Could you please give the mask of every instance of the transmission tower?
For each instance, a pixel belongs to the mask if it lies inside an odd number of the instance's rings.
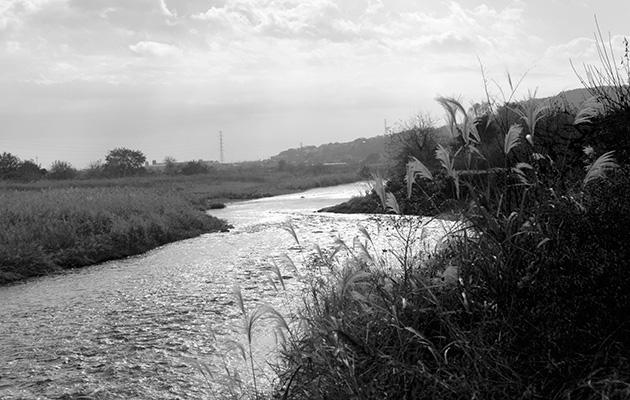
[[[220,159],[220,163],[224,163],[224,153],[223,136],[222,131],[220,131],[219,134],[219,141]]]

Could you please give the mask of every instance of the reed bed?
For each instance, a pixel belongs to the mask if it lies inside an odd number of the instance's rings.
[[[358,250],[341,257],[336,249],[306,267],[329,269],[328,278],[312,280],[304,294],[304,303],[280,353],[277,388],[270,398],[295,399],[518,399],[581,400],[630,399],[630,275],[627,268],[630,257],[630,166],[625,156],[628,141],[617,121],[629,122],[628,97],[623,97],[623,107],[602,106],[597,112],[590,109],[588,101],[565,124],[567,109],[553,109],[531,95],[523,101],[492,107],[486,121],[474,119],[456,98],[437,98],[446,111],[453,142],[434,151],[440,170],[431,170],[419,159],[410,159],[405,180],[399,178],[396,195],[376,174],[375,194],[384,213],[414,213],[416,198],[435,216],[454,206],[465,226],[451,233],[446,246],[422,259],[399,257],[396,265],[383,269],[381,252],[370,248],[369,236]],[[498,144],[491,155],[503,165],[480,173],[476,166],[490,158],[481,144],[484,136],[493,133]],[[578,143],[560,142],[555,126],[570,132]],[[625,85],[617,90],[624,95]]]
[[[363,179],[357,175],[358,165],[307,166],[295,167],[293,171],[280,171],[275,167],[263,166],[256,164],[231,165],[211,170],[208,174],[183,175],[149,174],[144,176],[104,179],[43,180],[27,183],[0,180],[0,190],[7,191],[42,190],[80,188],[140,188],[160,190],[167,188],[174,190],[201,209],[207,209],[209,205],[219,202],[260,198],[306,190],[311,188],[331,186],[359,181]]]
[[[0,227],[0,284],[33,276],[42,275],[67,268],[84,266],[108,260],[138,254],[167,243],[192,237],[224,228],[224,222],[205,214],[176,192],[164,189],[111,187],[107,188],[66,188],[38,190],[5,190],[0,193]]]

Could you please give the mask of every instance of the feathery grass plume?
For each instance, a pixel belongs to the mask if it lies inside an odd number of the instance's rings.
[[[243,327],[242,331],[246,339],[246,344],[235,340],[229,340],[227,341],[233,348],[238,350],[245,362],[249,361],[249,366],[252,379],[253,387],[256,398],[259,394],[257,386],[257,376],[254,363],[253,350],[253,345],[255,330],[260,322],[266,318],[270,318],[276,322],[277,329],[285,329],[290,333],[288,323],[280,313],[272,307],[267,305],[260,305],[250,312],[245,308],[243,296],[240,287],[236,284],[234,287],[234,294],[236,298],[243,317]]]
[[[373,241],[371,236],[367,230],[364,226],[359,226],[358,229],[361,234],[373,245]]]
[[[527,186],[531,186],[532,184],[528,179],[525,170],[533,170],[533,168],[531,164],[524,162],[520,162],[515,165],[515,167],[511,168],[511,171],[516,174],[516,176],[521,185]]]
[[[504,140],[504,155],[507,156],[511,150],[520,144],[520,136],[522,132],[522,127],[517,124],[513,124],[510,128]]]
[[[454,178],[457,174],[457,172],[454,168],[454,159],[455,158],[451,159],[450,152],[444,147],[440,144],[438,144],[435,154],[436,157],[440,162],[442,166],[446,171],[449,176]]]
[[[275,260],[276,259],[272,259],[273,265],[273,267],[271,267],[272,272],[273,271],[280,282],[283,289],[283,290],[287,290],[286,289],[283,276]],[[273,283],[273,280],[270,281]],[[273,284],[274,286],[275,289],[275,284]]]
[[[434,179],[432,174],[428,168],[420,161],[415,157],[411,156],[412,160],[407,165],[411,167],[410,168],[414,173],[418,173],[424,178],[429,180],[433,180]]]
[[[457,198],[461,197],[460,196],[459,177],[459,172],[454,169],[454,165],[455,157],[451,158],[449,151],[440,144],[438,144],[435,154],[437,159],[438,159],[443,167],[446,171],[449,177],[453,178],[455,185]],[[461,147],[456,154],[461,150]]]
[[[584,188],[588,184],[593,181],[598,179],[604,177],[606,171],[619,167],[614,161],[613,155],[614,151],[610,151],[600,156],[592,164],[585,166],[586,176],[584,177],[582,187]]]
[[[368,272],[359,270],[353,272],[351,269],[347,269],[343,275],[338,287],[339,293],[339,299],[343,299],[348,292],[358,283],[363,280],[367,280],[372,275]]]
[[[334,242],[335,245],[334,254],[336,254],[343,249],[344,250],[346,250],[349,254],[353,254],[352,249],[346,244],[344,240],[339,237],[337,237]]]
[[[268,275],[267,280],[271,285],[273,287],[274,291],[278,292],[278,289],[272,277]]]
[[[383,209],[387,209],[386,201],[385,182],[380,172],[372,172],[372,177],[374,181],[374,190],[378,196],[381,202]]]
[[[300,245],[300,243],[297,234],[291,221],[287,220],[281,224],[281,228],[291,234],[297,244]]]
[[[598,96],[593,96],[583,102],[579,110],[574,119],[573,125],[587,124],[592,122],[593,118],[594,118],[602,114],[604,110],[602,104],[598,100]]]
[[[281,331],[283,329],[287,331],[291,336],[291,330],[288,323],[286,318],[278,311],[273,307],[267,305],[263,306],[264,312],[269,319],[273,320],[276,324],[277,329]],[[284,337],[283,335],[280,337]]]
[[[366,244],[362,243],[360,239],[356,236],[354,239],[354,247],[358,247],[359,249],[359,256],[365,261],[369,262],[373,262],[374,261],[372,256],[369,251]]]
[[[285,253],[284,253],[280,256],[282,257],[281,260],[285,262],[282,263],[289,267],[294,273],[299,274],[297,267],[292,259]]]
[[[471,144],[471,134],[476,143],[480,143],[480,137],[475,125],[471,120],[462,104],[454,98],[441,96],[436,98],[436,101],[443,107],[447,114],[447,118],[449,129],[453,138],[457,138],[460,134],[466,145]],[[460,126],[457,119],[458,113],[462,113],[462,122]]]
[[[386,201],[387,209],[390,210],[399,215],[401,215],[400,207],[394,194],[390,192],[386,192]]]
[[[436,98],[437,102],[443,107],[447,114],[447,119],[449,130],[453,138],[457,138],[459,135],[457,128],[457,122],[456,118],[457,110],[456,108],[449,99],[441,96]]]
[[[374,180],[374,189],[378,196],[384,209],[387,211],[391,210],[397,214],[400,214],[400,209],[397,201],[394,195],[390,193],[385,190],[385,180],[379,172],[371,173]]]
[[[192,357],[184,356],[179,357],[185,362],[200,372],[204,378],[206,383],[207,387],[211,387],[212,381],[214,379],[214,375],[210,369],[208,362],[201,361]]]
[[[235,296],[242,314],[245,315],[247,314],[245,309],[244,302],[240,286],[239,285],[235,283],[233,287],[233,293]]]
[[[332,259],[325,254],[317,243],[313,244],[313,246],[317,254],[318,259],[317,266],[321,273],[321,269],[322,265],[326,266],[330,268],[331,263]]]
[[[349,250],[345,244],[342,239],[337,238],[335,241],[335,245],[329,257],[328,256],[328,260],[332,261],[341,250],[345,249]]]
[[[418,174],[423,178],[430,180],[433,180],[433,175],[424,164],[415,157],[411,156],[412,160],[407,163],[407,172],[406,176],[407,190],[407,198],[410,199],[411,198],[412,190],[413,183],[415,182],[415,175]]]
[[[534,93],[528,92],[528,98],[521,102],[516,109],[509,108],[518,114],[525,122],[528,128],[533,141],[535,134],[536,123],[544,117],[544,112],[551,107],[545,102],[540,101],[535,98],[537,90],[535,90]]]
[[[520,170],[527,169],[532,170],[533,168],[531,164],[523,162],[520,162],[516,164],[515,168]]]
[[[457,108],[461,113],[463,117],[462,128],[462,133],[464,140],[467,145],[471,144],[471,142],[479,143],[481,140],[475,124],[471,119],[466,110],[460,102],[456,101],[454,103]]]

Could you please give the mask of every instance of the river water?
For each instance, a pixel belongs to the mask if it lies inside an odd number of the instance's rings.
[[[366,215],[344,215],[314,212],[321,208],[339,203],[367,190],[366,184],[352,184],[232,204],[224,209],[210,212],[235,226],[230,232],[209,234],[164,246],[142,255],[0,287],[0,399],[203,399],[226,398],[231,391],[240,391],[235,375],[251,386],[250,369],[232,343],[248,343],[243,328],[243,317],[233,289],[239,286],[245,307],[250,311],[260,304],[269,304],[286,315],[300,305],[304,283],[300,278],[316,245],[328,250],[340,239],[352,247],[361,226],[380,241],[381,251],[411,230],[387,228],[388,224]],[[264,361],[273,358],[273,334],[261,328],[253,343],[259,385],[269,384],[273,376]],[[424,243],[442,236],[444,227],[440,222],[423,227]],[[283,290],[271,270],[278,265],[286,285]],[[299,245],[286,227],[291,224],[299,240]],[[286,262],[286,256],[295,261],[297,271]]]

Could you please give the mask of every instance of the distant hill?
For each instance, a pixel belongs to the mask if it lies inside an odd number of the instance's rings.
[[[588,89],[584,88],[577,88],[560,92],[559,94],[543,99],[544,100],[548,100],[553,103],[560,104],[564,102],[571,107],[574,107],[577,111],[584,101],[592,97],[592,95]],[[619,89],[608,86],[604,86],[599,89],[600,93],[606,93],[612,98],[616,98]]]
[[[317,146],[307,146],[286,150],[271,158],[272,161],[277,161],[284,160],[290,163],[321,164],[332,163],[340,163],[373,164],[378,163],[385,151],[388,138],[383,135],[370,138],[360,138],[351,142],[341,143],[330,143]]]
[[[385,134],[371,138],[360,138],[351,142],[341,143],[330,143],[317,146],[306,146],[283,151],[277,155],[269,159],[276,162],[283,160],[289,163],[319,164],[334,163],[375,164],[383,160],[389,138]],[[592,96],[586,88],[578,88],[564,91],[554,96],[541,99],[547,101],[552,104],[559,104],[567,105],[572,108],[578,109],[583,102]],[[443,134],[447,135],[445,126],[439,128],[444,131]]]
[[[585,88],[578,88],[564,91],[554,96],[543,99],[549,101],[553,104],[554,103],[559,104],[563,104],[563,103],[575,108],[579,108],[584,101],[588,99],[592,96],[589,91]]]

